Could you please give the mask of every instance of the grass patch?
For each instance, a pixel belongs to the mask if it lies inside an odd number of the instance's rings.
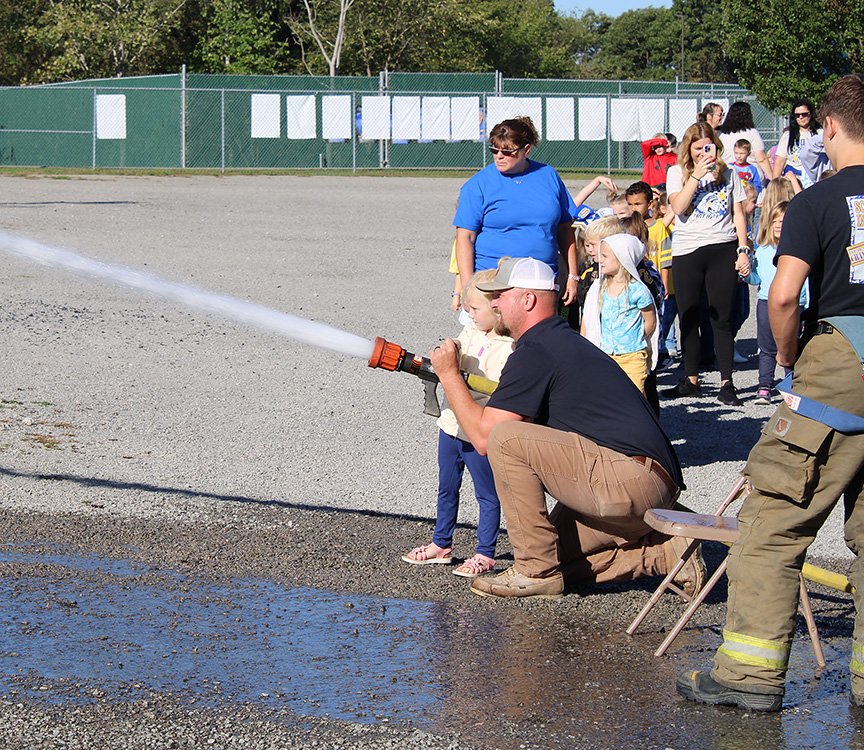
[[[45,177],[55,179],[72,179],[76,177],[147,176],[178,177],[207,176],[220,177],[243,176],[284,176],[307,177],[332,176],[346,177],[393,177],[451,178],[468,179],[480,169],[415,169],[365,169],[354,171],[347,169],[271,169],[249,170],[242,169],[225,171],[209,169],[82,169],[36,167],[0,167],[0,176]],[[603,169],[581,170],[562,170],[558,172],[563,179],[578,180],[591,180],[598,174],[603,173]],[[635,180],[642,170],[615,170],[608,174],[612,179]]]
[[[25,441],[37,443],[48,449],[62,450],[57,439],[47,435],[28,433],[23,438]]]

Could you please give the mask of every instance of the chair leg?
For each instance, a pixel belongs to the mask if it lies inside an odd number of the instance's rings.
[[[704,586],[702,590],[693,599],[687,608],[663,642],[655,652],[655,656],[662,656],[668,648],[716,584],[720,577],[725,574],[727,566],[727,560],[724,560]]]
[[[625,632],[629,635],[632,635],[666,590],[675,584],[672,583],[676,576],[684,566],[701,542],[700,540],[693,540],[682,555],[680,560],[667,574],[652,596]]]
[[[825,668],[826,664],[817,628],[811,606],[803,575],[799,572],[800,594],[800,606],[806,622],[810,636],[814,653],[817,663],[821,668]]]

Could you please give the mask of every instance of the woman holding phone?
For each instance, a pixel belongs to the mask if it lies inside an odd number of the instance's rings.
[[[743,206],[746,199],[744,187],[736,171],[728,167],[721,157],[723,145],[708,122],[699,122],[689,127],[682,140],[677,165],[670,167],[667,176],[668,201],[676,215],[675,231],[672,237],[672,272],[678,305],[685,376],[676,386],[661,392],[667,398],[702,395],[699,383],[700,339],[699,328],[700,304],[703,287],[707,291],[709,310],[721,380],[718,401],[728,405],[740,405],[732,380],[734,343],[729,321],[735,296],[738,274],[749,275],[747,224]]]

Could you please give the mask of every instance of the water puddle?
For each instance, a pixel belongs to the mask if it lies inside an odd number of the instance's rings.
[[[794,707],[777,718],[742,723],[737,713],[699,708],[678,700],[671,687],[680,668],[707,663],[717,639],[717,632],[692,629],[676,640],[677,657],[657,659],[650,654],[659,638],[656,630],[634,639],[596,626],[544,627],[543,618],[514,606],[461,607],[452,603],[393,600],[305,588],[288,588],[268,581],[207,578],[115,560],[51,552],[39,554],[8,545],[0,552],[0,695],[26,696],[54,704],[144,697],[152,691],[179,694],[195,706],[218,706],[228,702],[259,702],[301,714],[367,723],[393,722],[436,731],[458,731],[491,746],[511,746],[514,733],[549,747],[687,747],[699,737],[703,747],[738,747],[769,736],[776,747],[792,747],[822,734],[831,723],[834,735],[852,741],[862,736],[845,703],[845,656],[826,643],[829,670],[818,676],[806,638],[797,639],[788,701]]]

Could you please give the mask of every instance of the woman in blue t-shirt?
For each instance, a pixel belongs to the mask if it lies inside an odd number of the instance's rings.
[[[560,252],[573,274],[568,280],[563,302],[567,305],[576,293],[576,245],[572,222],[576,214],[576,206],[559,176],[552,167],[529,159],[529,152],[540,141],[530,118],[521,117],[500,122],[490,132],[489,147],[494,162],[476,174],[463,185],[453,224],[456,228],[456,258],[460,278],[470,278],[475,271],[496,268],[501,257],[532,257],[548,264],[557,271]]]

